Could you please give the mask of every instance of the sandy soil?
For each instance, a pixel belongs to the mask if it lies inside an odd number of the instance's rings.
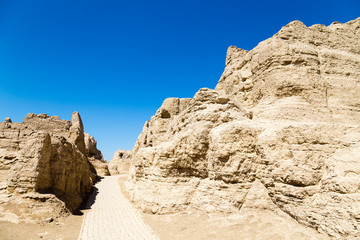
[[[63,240],[72,240],[77,239],[81,227],[83,216],[75,215],[71,215],[58,224],[54,223],[50,223],[43,226],[36,224],[28,224],[22,223],[16,224],[8,222],[0,222],[0,240],[27,240],[40,239]]]
[[[157,234],[161,240],[200,240],[204,239],[208,240],[215,239],[229,240],[234,239],[245,239],[238,236],[242,236],[240,229],[237,229],[233,226],[225,225],[219,221],[206,214],[193,212],[194,213],[184,214],[156,215],[148,214],[142,214],[145,221],[153,230]]]
[[[290,225],[285,222],[279,221],[276,216],[269,212],[258,211],[250,215],[245,216],[238,214],[220,214],[214,215],[196,212],[185,214],[158,215],[144,214],[143,217],[146,223],[151,227],[161,240],[219,240],[272,240],[299,240],[328,239],[328,237],[317,233],[313,230],[302,226]]]

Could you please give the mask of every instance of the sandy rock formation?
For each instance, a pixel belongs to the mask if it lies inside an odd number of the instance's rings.
[[[98,176],[108,176],[110,175],[107,161],[103,159],[103,156],[100,150],[97,149],[97,143],[93,136],[89,135],[88,133],[84,133],[84,137],[86,154],[89,160],[96,170]]]
[[[12,120],[8,117],[6,118],[5,119],[5,123],[12,123]]]
[[[334,23],[329,26],[319,25],[308,27],[298,21],[291,22],[269,39],[262,42],[251,51],[230,47],[227,53],[225,69],[215,90],[201,88],[192,99],[166,99],[161,107],[145,125],[134,147],[130,177],[126,186],[133,200],[142,210],[159,214],[195,209],[211,212],[239,212],[243,214],[250,209],[263,209],[266,205],[274,213],[291,218],[292,222],[310,227],[335,239],[360,239],[360,37],[360,18],[344,24]],[[265,201],[253,199],[254,188],[261,189]],[[270,199],[273,205],[266,204],[265,200]]]
[[[112,175],[116,175],[124,173],[128,173],[130,168],[132,155],[132,151],[124,150],[120,149],[114,153],[112,160],[110,161],[108,165],[110,174]]]
[[[36,222],[49,221],[67,214],[76,210],[90,191],[96,178],[96,171],[89,161],[85,146],[82,121],[78,113],[74,111],[72,121],[60,120],[58,116],[51,117],[46,114],[28,114],[22,123],[7,121],[0,124],[0,219],[16,222],[22,220]]]

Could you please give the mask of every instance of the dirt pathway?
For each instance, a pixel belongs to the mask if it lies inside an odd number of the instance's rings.
[[[159,238],[154,235],[150,227],[145,224],[141,216],[121,193],[118,181],[119,176],[107,176],[95,185],[95,190],[89,200],[87,208],[91,209],[86,214],[84,218],[79,237],[78,240],[109,240],[113,239],[120,240],[159,240]]]

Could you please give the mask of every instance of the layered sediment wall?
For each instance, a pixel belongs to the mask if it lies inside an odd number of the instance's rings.
[[[96,141],[84,132],[83,124],[79,113],[75,112],[72,115],[72,121],[62,120],[56,116],[51,117],[46,114],[28,114],[22,123],[12,122],[8,117],[0,126],[0,170],[1,174],[0,185],[0,219],[16,222],[23,220],[31,222],[39,222],[64,216],[75,211],[90,192],[97,177],[97,171],[89,160],[103,162],[102,154],[96,147]]]
[[[360,52],[360,18],[343,24],[334,23],[329,26],[319,25],[308,27],[298,21],[291,22],[272,37],[262,42],[250,52],[232,46],[228,49],[225,69],[215,89],[201,88],[192,99],[171,98],[166,100],[153,117],[146,122],[133,150],[132,164],[129,181],[125,184],[135,204],[144,211],[162,214],[194,209],[210,212],[240,212],[245,202],[254,208],[266,209],[265,205],[248,199],[257,191],[273,203],[272,207],[285,214],[298,223],[315,229],[337,239],[359,239],[360,219]]]

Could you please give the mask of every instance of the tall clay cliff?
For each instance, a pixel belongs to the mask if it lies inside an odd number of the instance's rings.
[[[226,67],[215,90],[204,88],[199,90],[192,99],[168,98],[150,121],[146,122],[133,150],[131,173],[126,186],[133,200],[142,210],[159,214],[195,209],[211,212],[245,212],[250,209],[271,210],[283,215],[291,222],[312,228],[325,235],[337,239],[360,239],[360,49],[360,18],[346,23],[334,23],[329,26],[319,25],[308,27],[298,21],[291,22],[269,39],[262,42],[251,51],[229,47],[226,58]]]
[[[61,120],[56,116],[51,117],[46,114],[28,114],[22,123],[12,123],[9,118],[0,124],[0,219],[15,222],[23,220],[33,222],[51,221],[76,210],[90,191],[97,176],[97,172],[89,160],[101,162],[102,158],[101,152],[96,149],[96,143],[94,139],[85,141],[88,137],[84,130],[80,115],[75,111],[72,116],[72,121]]]

